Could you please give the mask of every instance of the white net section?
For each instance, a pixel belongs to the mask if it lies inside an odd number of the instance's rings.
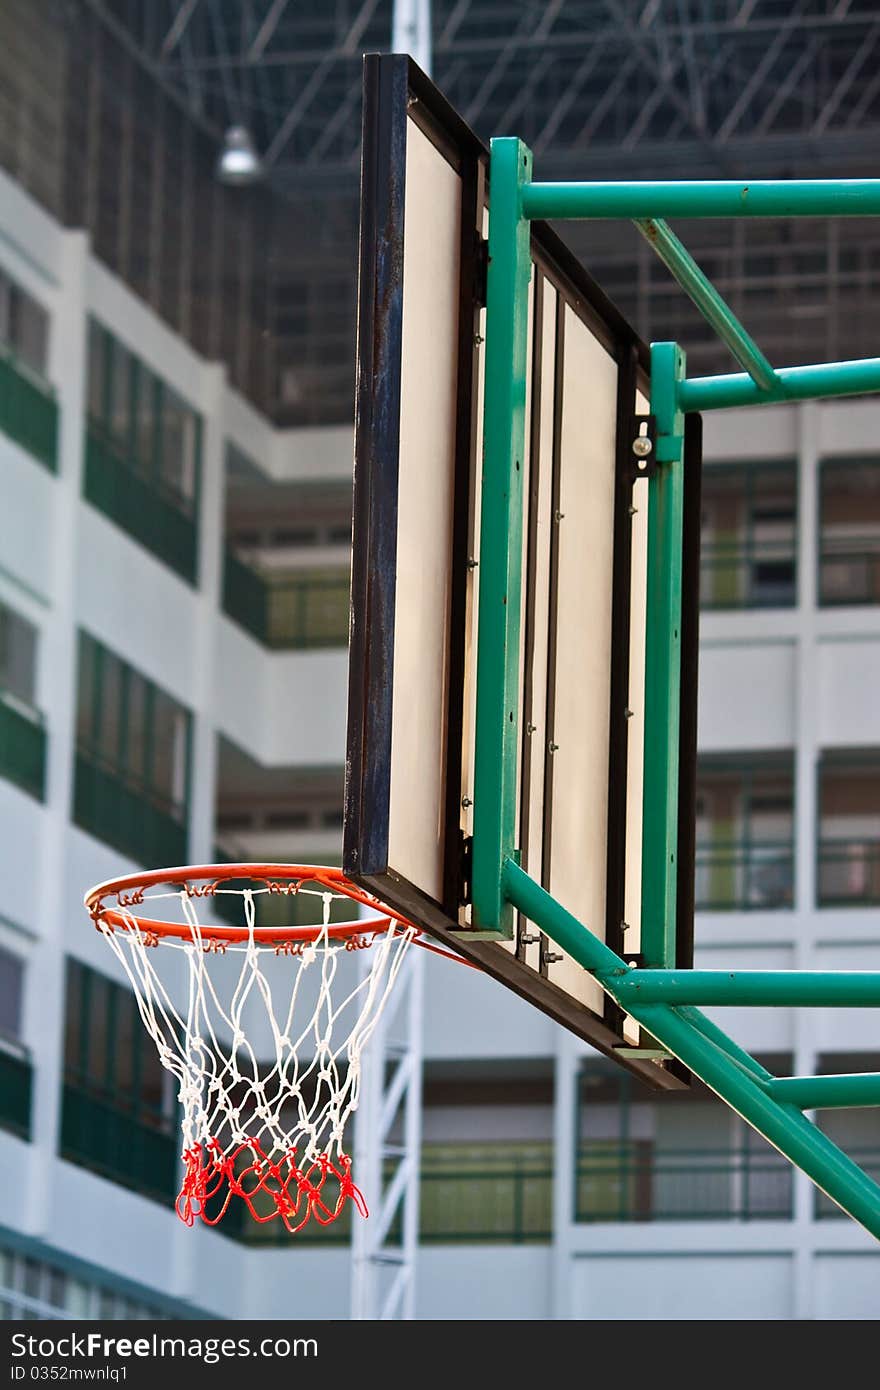
[[[242,1198],[257,1222],[279,1218],[292,1233],[312,1219],[326,1225],[340,1215],[349,1199],[366,1216],[365,1201],[352,1180],[350,1159],[344,1148],[345,1125],[358,1105],[362,1053],[385,1005],[416,930],[386,916],[359,920],[345,938],[335,935],[330,919],[335,894],[322,885],[297,884],[296,894],[314,896],[318,923],[313,941],[291,929],[291,939],[262,940],[256,924],[258,897],[279,890],[278,884],[242,889],[216,885],[201,890],[190,885],[117,897],[115,907],[122,921],[115,926],[98,912],[94,919],[130,980],[141,1018],[155,1044],[162,1066],[175,1077],[182,1113],[184,1177],[176,1208],[185,1224],[219,1222],[234,1197]],[[243,938],[237,942],[222,941],[199,921],[198,904],[221,895],[241,902]],[[185,928],[179,938],[161,937],[150,929],[150,912],[165,920],[171,910]],[[352,970],[351,952],[369,950],[366,969]]]

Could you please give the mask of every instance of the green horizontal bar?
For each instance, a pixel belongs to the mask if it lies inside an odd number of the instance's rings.
[[[695,305],[753,379],[764,390],[774,389],[778,382],[772,366],[682,243],[662,219],[640,219],[635,221],[636,227]]]
[[[880,972],[794,971],[653,970],[635,969],[614,981],[614,992],[622,1002],[700,1005],[858,1007],[880,1007]]]
[[[775,370],[778,386],[769,391],[758,387],[747,373],[688,379],[680,383],[678,396],[680,409],[687,412],[807,399],[852,395],[880,391],[880,357],[850,361],[781,368]]]
[[[880,1105],[880,1072],[809,1077],[776,1078],[768,1087],[769,1092],[774,1098],[795,1105],[801,1109],[867,1107]]]
[[[780,180],[746,183],[731,181],[617,182],[528,183],[522,190],[522,211],[527,218],[625,218],[631,220],[674,217],[705,218],[732,217],[863,216],[880,215],[880,179],[862,180]]]

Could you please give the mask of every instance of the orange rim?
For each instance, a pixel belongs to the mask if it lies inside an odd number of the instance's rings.
[[[83,901],[97,928],[103,925],[113,930],[130,931],[134,926],[148,936],[192,942],[193,936],[190,926],[139,915],[135,910],[148,901],[145,890],[162,884],[177,888],[193,899],[212,898],[221,884],[238,879],[261,883],[272,893],[293,897],[305,885],[346,897],[376,911],[376,917],[326,926],[253,928],[253,940],[269,945],[312,942],[325,935],[340,941],[385,933],[394,922],[409,931],[413,924],[352,883],[340,869],[320,866],[239,863],[178,867],[137,873],[106,881],[89,890]],[[251,934],[247,927],[224,927],[209,925],[198,927],[202,940],[229,944],[249,941]]]

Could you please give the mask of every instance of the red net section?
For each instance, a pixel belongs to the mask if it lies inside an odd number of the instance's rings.
[[[351,1158],[342,1152],[335,1161],[326,1153],[298,1162],[295,1149],[276,1161],[266,1154],[257,1140],[250,1140],[228,1155],[217,1140],[211,1140],[184,1153],[185,1173],[175,1210],[189,1227],[198,1219],[214,1227],[225,1215],[234,1197],[242,1200],[255,1221],[262,1224],[279,1219],[291,1234],[301,1231],[311,1219],[328,1226],[340,1216],[349,1200],[363,1218],[369,1215],[365,1199],[351,1178]]]

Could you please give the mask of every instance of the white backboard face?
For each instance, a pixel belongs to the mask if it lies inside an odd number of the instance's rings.
[[[634,1046],[638,1035],[585,971],[521,918],[510,943],[470,939],[468,843],[472,832],[478,602],[482,426],[484,310],[481,291],[481,245],[487,230],[487,152],[408,59],[367,59],[363,177],[350,701],[344,864],[346,872],[602,1050]],[[638,955],[640,926],[645,609],[647,573],[647,481],[637,479],[631,443],[647,410],[647,350],[548,228],[533,227],[529,319],[520,670],[519,848],[523,865],[554,897],[618,952]],[[674,1073],[655,1061],[626,1057],[627,1064],[656,1086],[680,1085]]]

